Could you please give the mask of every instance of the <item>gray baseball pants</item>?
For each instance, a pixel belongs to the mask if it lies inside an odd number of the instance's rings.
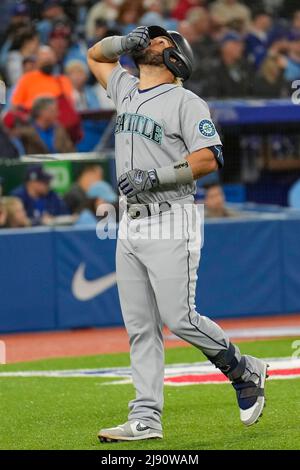
[[[138,420],[154,429],[161,429],[161,418],[163,406],[164,366],[164,349],[162,329],[164,324],[176,335],[201,350],[205,354],[212,357],[229,347],[229,339],[221,328],[210,319],[197,313],[195,306],[195,292],[201,245],[201,218],[194,204],[182,205],[185,201],[179,201],[179,207],[171,211],[139,219],[132,219],[125,213],[120,224],[116,258],[118,288],[124,322],[129,336],[132,374],[137,397],[129,403],[129,420]],[[181,228],[181,237],[174,227]],[[167,235],[164,240],[162,233]],[[175,231],[177,235],[172,237]],[[168,232],[172,232],[169,238]]]

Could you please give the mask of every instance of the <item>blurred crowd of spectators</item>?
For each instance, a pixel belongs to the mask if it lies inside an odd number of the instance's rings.
[[[187,86],[205,97],[260,96],[268,95],[281,96],[282,92],[280,77],[287,82],[300,78],[300,5],[295,0],[214,0],[110,0],[94,1],[90,0],[60,1],[54,0],[13,2],[4,0],[1,9],[7,8],[10,15],[7,28],[2,27],[0,39],[0,64],[3,77],[12,90],[11,105],[22,105],[29,110],[36,95],[40,95],[44,90],[45,75],[53,77],[62,74],[61,85],[53,80],[49,93],[56,97],[63,91],[74,100],[78,109],[100,107],[105,96],[95,84],[87,69],[86,62],[87,48],[107,35],[126,34],[138,25],[158,24],[166,28],[179,30],[191,42],[195,55],[195,71]],[[24,80],[23,73],[32,73],[32,83],[37,86],[37,91],[23,92],[29,79]],[[130,58],[125,57],[123,63],[135,73],[134,66]],[[220,71],[225,74],[226,81],[222,80],[223,88],[216,82]],[[41,49],[45,52],[45,46],[51,49],[53,55],[42,56]],[[278,87],[262,87],[262,79]],[[254,77],[260,80],[249,80]]]
[[[103,170],[99,164],[86,164],[81,168],[76,181],[67,193],[61,198],[51,187],[52,175],[39,164],[27,166],[22,184],[14,189],[7,195],[3,195],[2,186],[3,182],[0,177],[0,228],[23,228],[35,226],[69,225],[82,226],[96,226],[97,222],[104,217],[116,222],[118,217],[118,197],[110,184],[103,180]]]
[[[73,152],[82,137],[78,112],[99,109],[113,109],[113,104],[106,96],[105,92],[89,73],[86,61],[87,48],[105,36],[116,34],[126,34],[138,25],[158,24],[168,29],[176,29],[190,41],[195,57],[194,73],[184,85],[203,98],[273,98],[286,97],[291,94],[291,82],[300,78],[300,4],[293,0],[114,0],[95,1],[91,0],[48,0],[20,1],[2,0],[0,7],[2,20],[0,28],[0,76],[7,85],[7,102],[0,130],[1,154],[14,157],[24,153]],[[122,57],[122,64],[133,73],[138,73],[130,57]]]
[[[7,86],[6,106],[2,109],[0,123],[0,158],[14,158],[26,154],[66,153],[76,151],[84,135],[79,114],[84,112],[113,109],[113,105],[102,88],[89,73],[86,60],[87,48],[108,35],[126,34],[139,25],[157,25],[180,32],[188,39],[194,52],[195,61],[193,74],[184,86],[206,99],[249,98],[278,98],[291,96],[291,83],[300,78],[300,3],[294,0],[62,0],[42,0],[22,1],[0,0],[0,77]],[[96,222],[95,208],[99,202],[115,203],[116,196],[112,188],[103,180],[100,166],[87,166],[64,200],[52,191],[50,184],[51,177],[39,166],[29,167],[23,184],[0,200],[0,227],[22,227],[51,224],[54,218],[71,215],[75,223],[82,224]],[[214,187],[207,191],[208,199],[222,206],[221,189]],[[122,56],[121,62],[132,74],[138,73],[130,56]],[[210,211],[224,211],[219,208]]]
[[[118,222],[118,196],[110,184],[103,179],[103,171],[101,166],[95,163],[83,165],[79,172],[76,180],[63,198],[51,189],[51,174],[40,165],[31,165],[26,170],[23,183],[11,191],[9,195],[3,196],[0,182],[0,228],[24,228],[36,226],[70,225],[81,226],[95,226],[102,217],[109,218],[111,222]],[[202,185],[202,198],[197,202],[205,204],[205,218],[235,218],[243,215],[237,211],[227,207],[224,192],[220,183],[215,181]]]

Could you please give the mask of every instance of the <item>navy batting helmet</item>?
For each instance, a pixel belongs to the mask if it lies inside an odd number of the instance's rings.
[[[192,72],[193,64],[193,53],[190,45],[186,39],[179,33],[175,31],[168,31],[163,28],[159,26],[150,26],[148,28],[150,39],[153,39],[159,36],[166,36],[173,42],[175,47],[171,47],[167,48],[163,51],[163,57],[164,63],[169,70],[177,77],[187,80],[190,76]]]

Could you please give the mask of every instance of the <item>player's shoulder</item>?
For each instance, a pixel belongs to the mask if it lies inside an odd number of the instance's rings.
[[[186,104],[188,103],[197,105],[201,105],[207,108],[208,106],[205,100],[200,97],[190,90],[187,89],[181,86],[178,86],[177,89],[178,96],[180,96],[181,100],[182,103]]]
[[[106,89],[107,97],[111,98],[118,111],[126,96],[133,92],[138,86],[139,81],[138,78],[132,75],[124,68],[118,63],[112,70],[107,80],[107,85]]]
[[[130,81],[136,84],[140,81],[139,80],[136,76],[133,75],[125,68],[118,62],[117,64],[112,70],[109,76],[109,80],[112,81],[116,81],[121,79],[125,80]]]

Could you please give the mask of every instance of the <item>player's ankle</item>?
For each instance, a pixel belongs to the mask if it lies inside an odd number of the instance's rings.
[[[207,355],[208,359],[232,382],[240,381],[245,372],[246,364],[245,357],[241,355],[239,349],[230,342],[228,348],[220,351],[217,355],[212,357]]]

